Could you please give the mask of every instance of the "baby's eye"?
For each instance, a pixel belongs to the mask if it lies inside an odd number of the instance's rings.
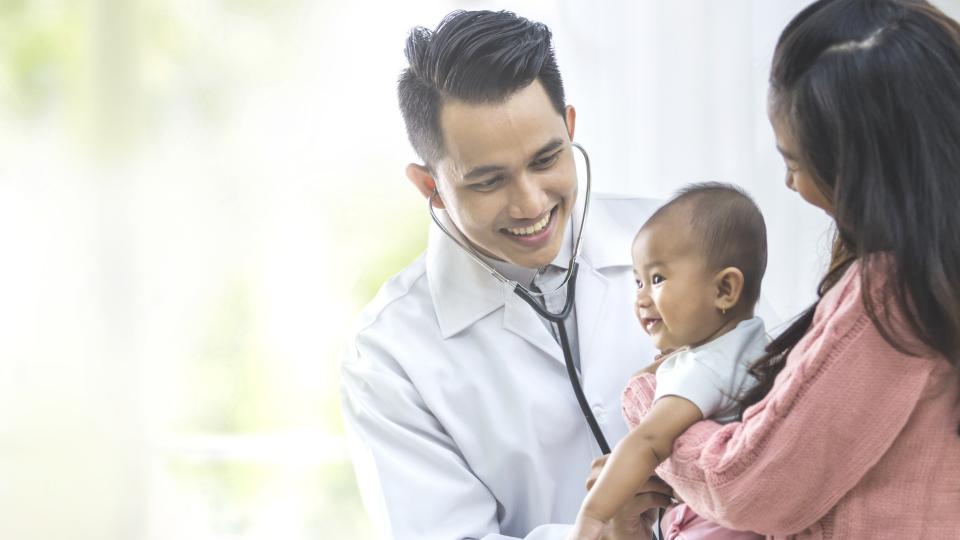
[[[664,279],[662,275],[658,274],[653,274],[651,282],[655,285],[660,283],[665,280]]]
[[[643,288],[643,284],[641,280],[637,279],[635,279],[635,283],[636,283],[638,289],[642,289]]]

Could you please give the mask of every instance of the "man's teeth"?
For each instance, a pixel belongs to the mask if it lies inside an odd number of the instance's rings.
[[[539,222],[531,226],[524,228],[509,228],[505,230],[511,234],[518,236],[531,235],[542,231],[550,221],[551,213],[547,213],[547,215]]]

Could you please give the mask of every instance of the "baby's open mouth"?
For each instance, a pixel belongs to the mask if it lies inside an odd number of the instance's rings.
[[[657,318],[641,318],[641,324],[644,329],[647,333],[651,333],[657,324],[661,322],[661,319]]]

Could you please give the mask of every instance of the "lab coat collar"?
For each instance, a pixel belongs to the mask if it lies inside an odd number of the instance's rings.
[[[442,232],[435,224],[431,222],[426,255],[426,265],[429,287],[443,338],[453,336],[506,304],[515,300],[522,301],[514,295],[510,286],[502,283],[491,275]],[[580,255],[581,275],[588,267],[598,269],[631,264],[630,246],[635,232],[606,211],[606,199],[594,197],[591,202]],[[578,205],[574,212],[573,223],[581,223],[582,208]],[[448,223],[445,213],[441,210],[437,210],[438,217]],[[456,228],[448,226],[452,233],[457,234]]]
[[[428,244],[426,254],[426,270],[430,292],[443,339],[449,338],[504,305],[505,295],[511,294],[509,285],[500,282],[466,253],[435,224],[431,222],[428,237]],[[449,223],[442,211],[437,211],[438,217]],[[457,235],[457,230],[447,225],[448,230]]]

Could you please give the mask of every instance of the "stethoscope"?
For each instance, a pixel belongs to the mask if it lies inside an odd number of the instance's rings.
[[[450,232],[433,211],[434,198],[440,196],[436,188],[427,201],[431,217],[435,224],[468,255],[478,264],[499,281],[511,287],[514,292],[535,310],[538,315],[551,322],[556,328],[564,358],[567,373],[583,415],[587,422],[597,443],[603,454],[610,454],[610,448],[586,399],[574,364],[569,341],[564,322],[570,314],[574,305],[578,265],[576,261],[580,252],[590,200],[592,178],[589,157],[586,151],[579,143],[570,142],[580,152],[585,160],[587,183],[583,214],[579,231],[564,279],[552,291],[542,292],[534,286],[532,291],[521,284],[504,276],[484,260],[470,247]],[[550,312],[538,299],[557,292],[566,285],[566,299],[563,309],[557,313]],[[543,271],[545,267],[540,267],[534,275],[534,282]]]

